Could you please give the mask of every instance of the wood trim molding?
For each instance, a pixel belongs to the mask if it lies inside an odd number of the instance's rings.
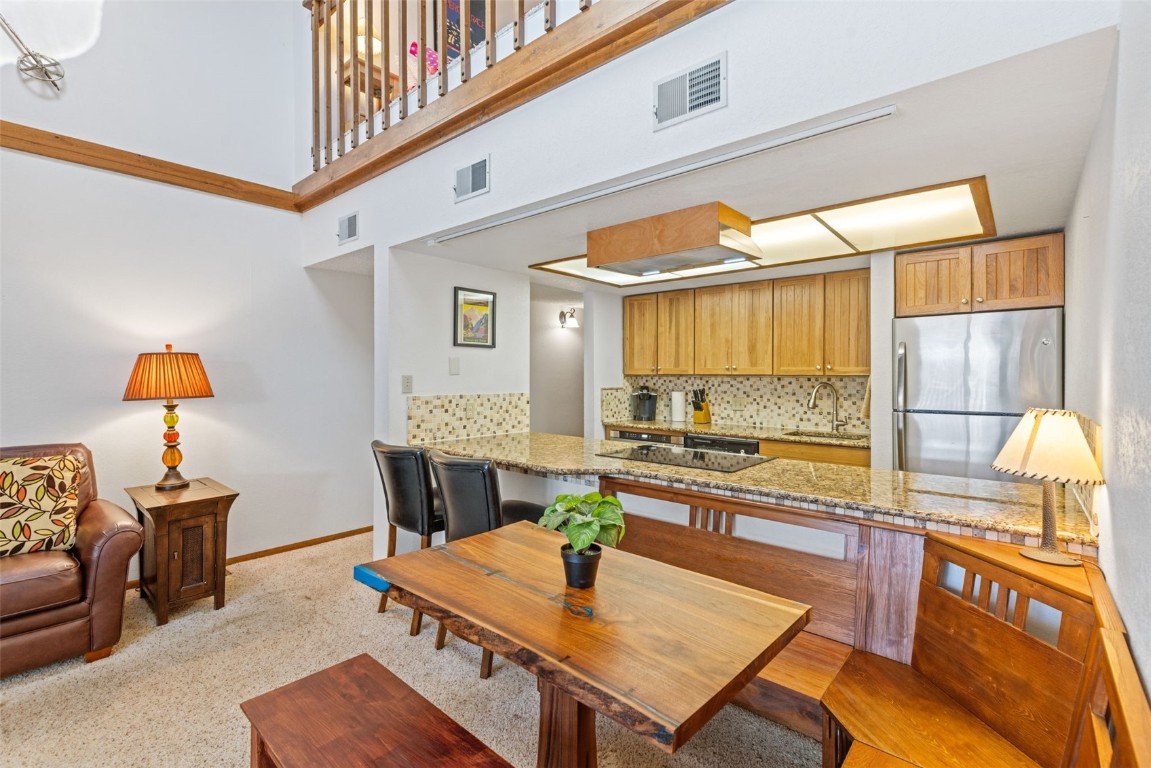
[[[295,195],[291,191],[279,189],[75,138],[8,121],[0,121],[0,147],[15,150],[154,181],[284,210],[297,211]]]
[[[304,212],[538,97],[727,3],[732,0],[632,0],[628,2],[601,2],[562,24],[562,32],[546,35],[521,49],[516,54],[472,78],[467,87],[454,89],[388,130],[361,144],[357,151],[340,158],[294,185],[298,209]]]

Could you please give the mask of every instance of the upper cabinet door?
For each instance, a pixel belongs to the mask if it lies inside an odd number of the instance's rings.
[[[961,247],[921,253],[898,254],[895,258],[895,271],[896,313],[897,317],[967,312],[971,311],[971,247]]]
[[[657,321],[658,303],[656,294],[646,294],[626,297],[624,301],[624,375],[651,375],[657,373],[657,347],[656,340],[658,328]]]
[[[778,376],[789,375],[817,375],[823,373],[824,307],[824,275],[802,277],[774,280],[773,346],[774,350],[774,374]]]
[[[772,373],[773,359],[773,281],[752,282],[731,285],[732,291],[731,370],[733,375],[768,375]],[[697,360],[700,353],[697,339]]]
[[[824,373],[831,375],[865,375],[870,373],[870,269],[855,270],[825,274],[825,312]]]
[[[690,374],[694,372],[694,311],[695,307],[694,290],[686,290],[655,294],[658,298],[657,365],[657,374]]]
[[[973,311],[983,311],[1059,306],[1064,304],[1064,237],[1062,233],[973,245],[972,273]]]
[[[694,370],[695,374],[714,374],[721,375],[731,373],[732,307],[733,286],[727,285],[695,289],[694,343],[695,347]]]

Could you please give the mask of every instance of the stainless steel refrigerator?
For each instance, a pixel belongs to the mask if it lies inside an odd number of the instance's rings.
[[[1027,407],[1062,408],[1063,399],[1062,309],[1056,308],[894,319],[893,327],[894,355],[893,401],[895,469],[954,476],[1003,480],[1019,480],[989,467]]]

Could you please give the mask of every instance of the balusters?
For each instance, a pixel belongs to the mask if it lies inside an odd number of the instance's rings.
[[[427,0],[418,0],[418,13],[417,17],[418,25],[418,60],[417,64],[418,70],[418,107],[422,109],[427,105]]]
[[[311,10],[312,59],[311,63],[312,73],[312,96],[313,108],[312,112],[313,158],[313,171],[318,171],[323,160],[320,127],[320,48],[319,43],[323,4],[322,0],[314,0]]]
[[[399,79],[398,90],[400,102],[399,107],[399,119],[403,120],[407,115],[407,85],[408,81],[407,56],[404,40],[406,36],[408,27],[407,0],[400,0],[398,17]]]
[[[485,8],[486,12],[486,66],[489,68],[493,66],[496,61],[496,4],[495,0],[487,0]]]
[[[385,131],[390,125],[391,80],[390,59],[390,19],[389,0],[382,0],[381,11],[381,24],[382,88],[383,98],[382,96],[383,114],[382,127]]]
[[[438,20],[437,51],[439,66],[439,75],[438,92],[441,97],[447,93],[448,85],[448,74],[447,35],[447,0],[438,0]]]
[[[525,0],[516,0],[516,13],[514,21],[513,34],[513,47],[515,51],[520,50],[524,43],[524,28]]]
[[[373,17],[373,11],[375,0],[366,0],[365,4],[364,31],[366,48],[365,55],[365,65],[368,79],[365,91],[365,100],[368,105],[368,117],[366,129],[366,138],[371,139],[374,135],[374,124],[375,104],[373,100],[376,92],[376,80],[374,60],[375,54],[374,46],[375,40]],[[385,91],[381,82],[381,104],[385,109],[387,104]]]
[[[339,79],[341,86],[343,80],[342,73],[345,60],[345,43],[344,0],[336,0],[336,59],[337,70],[341,75]],[[345,99],[342,88],[338,100],[338,117],[337,156],[343,156],[345,147],[344,136],[347,130],[347,120]]]
[[[411,81],[418,86],[417,104],[422,109],[430,101],[428,61],[432,50],[438,62],[438,95],[448,95],[449,31],[448,0],[306,0],[304,5],[310,10],[312,126],[312,170],[317,171],[394,125],[389,102],[398,100],[398,121],[409,116],[408,89],[410,66],[419,67]],[[472,79],[471,53],[478,40],[472,35],[473,0],[458,0],[459,12],[458,47],[458,85]],[[474,11],[483,17],[486,67],[491,68],[499,62],[497,41],[498,25],[497,0],[487,0],[482,11]],[[511,13],[512,54],[527,45],[525,22],[527,0],[511,0],[504,12]],[[558,0],[545,0],[541,9],[545,33],[557,28]],[[414,39],[419,47],[414,65],[408,51]],[[578,0],[579,11],[591,9],[594,0]],[[392,71],[391,56],[398,53],[398,71]],[[374,120],[377,110],[383,112],[379,128]],[[362,137],[359,128],[366,121]]]
[[[460,27],[461,39],[459,60],[461,84],[467,82],[470,78],[471,19],[470,0],[460,0]]]
[[[350,78],[350,88],[352,104],[351,139],[351,149],[357,148],[359,141],[359,126],[362,116],[360,93],[359,48],[359,30],[356,24],[350,24],[349,29],[351,40],[351,52],[350,61],[351,65]],[[350,20],[359,20],[358,5],[358,0],[350,0]],[[371,94],[365,89],[365,98]]]

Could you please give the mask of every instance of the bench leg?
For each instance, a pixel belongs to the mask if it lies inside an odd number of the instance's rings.
[[[595,728],[595,712],[556,687],[540,681],[540,717],[537,768],[595,768],[597,762]]]
[[[493,656],[493,651],[483,648],[482,653],[480,671],[480,679],[486,679],[490,678],[492,672]]]
[[[413,611],[413,614],[410,631],[410,636],[416,636],[420,633],[422,626],[422,613],[419,611]]]
[[[445,646],[447,630],[443,623],[441,621],[438,626],[435,642],[435,649],[440,650]]]

